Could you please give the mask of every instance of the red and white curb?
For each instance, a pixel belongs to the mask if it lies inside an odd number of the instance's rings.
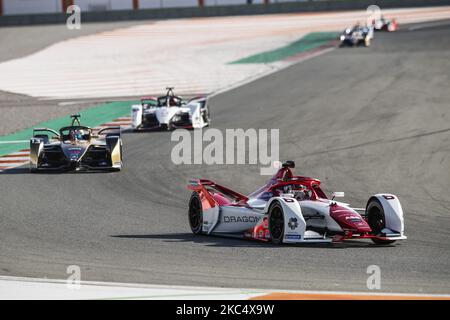
[[[8,154],[0,157],[0,172],[11,169],[19,167],[29,163],[30,159],[30,149],[24,149],[10,154]],[[122,130],[127,130],[131,128],[131,117],[121,117],[108,122],[94,128],[93,127],[93,132],[98,131],[104,128],[120,126]]]
[[[121,117],[108,122],[94,128],[93,130],[96,131],[100,130],[104,128],[111,127],[120,126],[122,130],[126,130],[131,128],[131,117]]]
[[[23,165],[29,162],[30,160],[29,156],[30,152],[30,150],[29,149],[25,149],[20,151],[16,152],[0,157],[0,172]]]

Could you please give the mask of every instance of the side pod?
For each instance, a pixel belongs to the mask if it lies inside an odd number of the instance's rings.
[[[112,167],[117,169],[121,169],[122,159],[121,144],[121,140],[120,136],[107,136],[106,139],[106,143],[108,146],[110,150]]]
[[[205,125],[204,120],[202,116],[201,111],[202,106],[206,103],[206,99],[202,99],[200,100],[193,100],[188,103],[187,106],[190,110],[189,112],[193,128],[203,128]]]
[[[133,105],[131,111],[132,124],[131,124],[133,129],[137,129],[142,123],[143,110],[142,105]]]
[[[44,146],[44,142],[40,139],[36,138],[31,138],[30,141],[30,170],[34,170],[38,169],[38,160],[40,155],[43,150]]]

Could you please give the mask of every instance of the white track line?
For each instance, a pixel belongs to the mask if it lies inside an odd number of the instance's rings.
[[[29,142],[29,140],[14,140],[12,141],[0,141],[0,144],[13,144],[22,143]]]
[[[0,299],[165,299],[176,300],[193,299],[210,300],[221,299],[225,300],[234,299],[248,299],[266,295],[271,293],[278,292],[293,294],[316,295],[348,295],[356,297],[361,296],[371,296],[376,297],[393,296],[407,298],[414,298],[416,297],[450,299],[450,294],[412,294],[398,293],[364,292],[324,291],[291,290],[269,289],[252,289],[230,288],[183,286],[161,285],[104,282],[94,281],[81,281],[79,289],[67,286],[67,280],[18,277],[0,276]]]

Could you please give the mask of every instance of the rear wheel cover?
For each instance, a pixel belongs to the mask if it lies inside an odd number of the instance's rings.
[[[282,208],[279,203],[276,203],[271,206],[269,213],[269,229],[272,240],[275,243],[281,243],[283,239],[284,233],[284,216]]]
[[[197,193],[193,193],[190,200],[189,205],[189,213],[188,211],[189,218],[189,222],[191,229],[194,234],[200,234],[202,230],[203,218],[201,202],[199,195]]]

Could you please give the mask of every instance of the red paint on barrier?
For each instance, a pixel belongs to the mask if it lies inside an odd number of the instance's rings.
[[[66,13],[67,12],[67,8],[73,5],[74,5],[74,0],[61,0],[62,5],[62,9],[63,13]]]

